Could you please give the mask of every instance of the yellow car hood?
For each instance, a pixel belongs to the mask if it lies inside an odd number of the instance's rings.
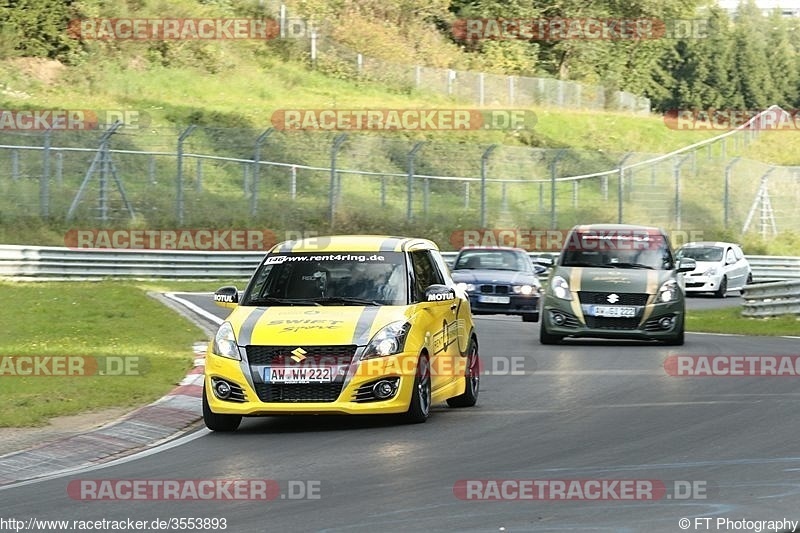
[[[284,306],[264,307],[250,307],[240,306],[233,311],[227,320],[232,324],[238,345],[242,346],[251,345],[365,345],[377,331],[389,323],[400,320],[408,320],[411,306],[348,306],[288,307]]]

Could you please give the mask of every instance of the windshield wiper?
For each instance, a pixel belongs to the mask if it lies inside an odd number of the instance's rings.
[[[317,298],[313,301],[319,304],[336,303],[363,305],[383,305],[381,302],[365,298],[338,296],[331,296],[327,297]]]
[[[638,263],[619,262],[617,263],[609,263],[608,266],[615,268],[619,267],[632,268],[650,269],[654,269],[654,267]]]
[[[311,305],[318,306],[322,305],[313,299],[291,298],[267,297],[256,298],[252,298],[245,304],[249,306],[268,305],[287,305],[291,306],[296,305],[302,306],[303,305]]]

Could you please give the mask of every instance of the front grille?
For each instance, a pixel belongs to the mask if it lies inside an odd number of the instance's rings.
[[[350,364],[356,349],[356,345],[333,345],[331,346],[306,346],[300,347],[304,351],[302,365],[329,365]],[[299,347],[295,345],[287,346],[275,346],[247,345],[246,352],[250,365],[286,365],[297,364],[292,358],[292,352]]]
[[[595,317],[587,316],[586,318],[587,327],[598,329],[623,330],[633,330],[638,328],[639,319],[635,318],[623,318],[601,317]]]
[[[640,293],[604,292],[579,291],[579,299],[582,304],[620,305],[640,306],[644,306],[647,302],[649,295]],[[610,303],[607,298],[610,294],[616,294],[619,298],[616,302]]]
[[[343,381],[329,383],[291,384],[273,384],[255,383],[255,390],[261,402],[334,402],[340,395],[343,385]]]
[[[253,367],[260,366],[335,366],[348,365],[352,362],[357,346],[353,345],[307,346],[299,347],[295,345],[287,346],[275,346],[247,345],[246,350],[249,364]],[[289,384],[281,383],[264,383],[259,380],[254,383],[257,394],[261,402],[333,402],[338,398],[344,383],[340,376],[336,381],[329,383],[293,383]],[[303,359],[299,362],[292,359],[293,353],[300,347],[303,351],[302,355]]]
[[[687,282],[686,281],[685,286],[691,288],[704,286],[703,285],[706,283],[702,282]]]
[[[499,285],[485,284],[480,286],[480,292],[484,294],[501,294],[505,295],[510,293],[510,289],[508,285]]]

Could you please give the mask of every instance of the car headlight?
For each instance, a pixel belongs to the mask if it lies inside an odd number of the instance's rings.
[[[659,290],[658,297],[658,301],[665,303],[677,300],[678,298],[678,283],[674,280],[668,280],[662,284]]]
[[[219,328],[215,335],[212,349],[215,354],[221,356],[237,360],[241,359],[239,352],[232,325],[228,322],[224,322]]]
[[[396,354],[402,352],[411,324],[404,321],[396,321],[387,325],[377,332],[366,347],[361,357],[361,360],[376,357],[381,357]]]
[[[704,274],[706,276],[714,276],[718,275],[718,271],[717,267],[711,267],[705,271]]]
[[[563,277],[559,276],[553,276],[551,285],[553,293],[557,298],[567,300],[572,300],[572,297],[569,286],[567,282]]]
[[[530,295],[534,292],[534,286],[526,284],[524,285],[515,285],[511,288],[515,294]]]
[[[457,284],[457,288],[463,291],[468,292],[475,291],[475,285],[471,283],[468,283],[460,282],[458,283]]]

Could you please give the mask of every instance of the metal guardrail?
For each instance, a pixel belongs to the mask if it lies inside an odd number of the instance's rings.
[[[794,314],[800,316],[800,280],[791,280],[749,285],[743,291],[744,306],[742,312],[742,316],[749,317],[764,317]]]
[[[61,247],[47,247],[8,245],[0,245],[0,278],[19,280],[64,280],[73,279],[95,280],[109,278],[150,279],[247,279],[266,252],[260,251],[211,252],[201,251],[93,249],[73,249]],[[752,266],[754,282],[759,283],[789,280],[800,280],[800,257],[746,256]],[[445,259],[450,265],[455,258],[457,252],[442,252]],[[543,256],[552,257],[558,254],[548,253],[530,253],[531,257]]]

